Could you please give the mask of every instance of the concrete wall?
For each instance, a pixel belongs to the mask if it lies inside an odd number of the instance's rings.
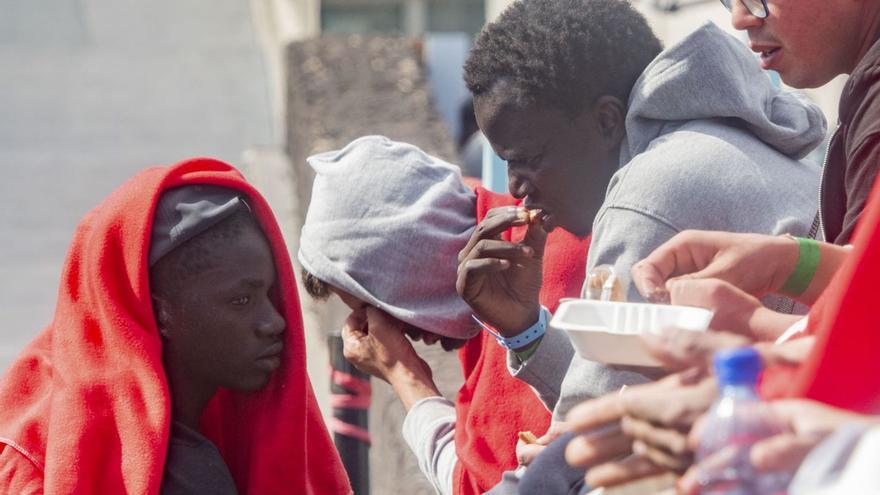
[[[418,57],[418,44],[411,39],[351,36],[325,36],[320,38],[292,43],[286,53],[287,81],[287,153],[291,158],[299,210],[304,212],[309,202],[313,173],[304,160],[309,154],[340,148],[356,137],[368,134],[383,134],[391,138],[416,144],[435,156],[454,160],[455,150],[443,124],[433,107],[423,70]],[[399,401],[386,383],[373,379],[373,403],[369,413],[373,444],[370,452],[372,494],[404,493],[428,495],[434,493],[419,471],[412,453],[402,440],[401,427],[404,411]],[[316,303],[303,294],[302,302],[309,344],[309,372],[316,389],[328,387],[326,345],[322,344],[329,332],[338,332],[349,311],[336,301]],[[457,354],[417,345],[419,352],[430,363],[440,391],[453,400],[462,380]],[[331,411],[326,403],[322,405],[326,415]]]

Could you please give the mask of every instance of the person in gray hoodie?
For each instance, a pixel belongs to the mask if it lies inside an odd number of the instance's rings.
[[[827,131],[821,111],[802,97],[775,87],[745,46],[710,23],[664,51],[642,16],[623,0],[519,0],[479,34],[465,67],[465,80],[474,97],[478,123],[498,155],[507,160],[510,192],[542,215],[519,245],[500,240],[497,235],[515,222],[513,211],[490,212],[461,253],[457,289],[482,321],[496,329],[508,348],[510,373],[530,384],[558,420],[576,403],[649,378],[638,370],[611,368],[577,358],[566,336],[542,323],[549,320],[538,302],[542,248],[547,231],[559,226],[577,235],[593,234],[587,269],[608,263],[625,279],[632,265],[678,232],[695,229],[809,236],[816,212],[819,168],[801,159],[819,144]],[[531,332],[544,336],[520,347],[511,340]],[[643,300],[634,287],[627,290],[630,301]]]

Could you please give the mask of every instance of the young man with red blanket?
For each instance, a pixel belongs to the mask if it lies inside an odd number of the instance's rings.
[[[516,469],[517,432],[527,430],[543,435],[551,421],[549,412],[526,385],[510,376],[506,368],[506,352],[487,334],[473,336],[476,328],[468,308],[455,292],[456,256],[478,223],[492,207],[515,208],[519,201],[478,187],[474,192],[464,185],[457,168],[428,155],[413,146],[374,136],[357,139],[341,150],[319,154],[308,160],[317,173],[308,215],[303,230],[299,258],[304,268],[305,288],[318,299],[336,293],[353,309],[343,333],[347,357],[362,369],[391,383],[407,410],[403,435],[417,456],[422,470],[439,493],[474,494],[486,492],[500,480],[503,471]],[[548,239],[541,303],[555,308],[561,298],[577,296],[582,284],[588,239],[579,239],[559,229]],[[449,350],[468,339],[459,352],[465,381],[454,404],[439,395],[426,364],[421,360],[403,334],[431,343],[439,341]],[[507,239],[519,240],[526,230],[522,225],[502,234]]]
[[[348,481],[319,412],[305,368],[305,352],[299,303],[291,266],[280,230],[265,200],[231,166],[213,159],[192,159],[167,168],[149,168],[128,181],[81,220],[67,257],[54,320],[23,352],[0,382],[0,492],[21,494],[180,493],[351,494]]]

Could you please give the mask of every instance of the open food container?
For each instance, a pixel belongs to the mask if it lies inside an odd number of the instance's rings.
[[[675,327],[692,331],[706,331],[713,315],[712,311],[694,307],[586,300],[569,300],[561,304],[550,322],[550,326],[565,331],[578,354],[584,359],[612,365],[659,367],[660,363],[649,354],[642,344],[640,336],[646,334],[658,334],[664,327]]]

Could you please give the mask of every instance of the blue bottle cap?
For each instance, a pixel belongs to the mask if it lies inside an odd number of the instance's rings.
[[[753,347],[746,347],[732,350],[719,351],[715,353],[713,359],[715,371],[720,385],[752,385],[756,384],[759,375],[763,368],[763,363],[759,354]]]

